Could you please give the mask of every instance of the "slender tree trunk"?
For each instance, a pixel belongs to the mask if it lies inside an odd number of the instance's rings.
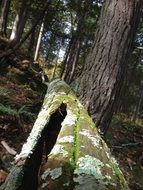
[[[127,62],[131,49],[131,45],[137,22],[141,5],[140,6],[141,1],[131,0],[106,0],[101,12],[93,46],[89,55],[87,59],[82,73],[79,79],[79,83],[80,83],[78,91],[81,99],[84,103],[92,117],[96,123],[96,125],[100,127],[100,131],[105,132],[109,125],[113,114],[116,109],[116,106],[120,92],[121,87],[123,83],[125,70],[126,70]]]
[[[37,61],[40,48],[41,41],[44,28],[44,20],[43,20],[41,25],[38,38],[36,48],[34,57],[34,61]]]
[[[78,5],[79,11],[81,8],[81,3],[83,3],[83,9],[81,13],[80,12],[77,12],[77,18],[78,20],[77,29],[73,39],[73,41],[67,63],[67,68],[66,73],[64,79],[69,85],[72,82],[75,70],[76,70],[76,68],[79,57],[81,46],[82,40],[83,42],[84,30],[85,30],[84,27],[85,21],[87,17],[89,12],[92,5],[92,0],[88,0],[90,1],[78,1]]]
[[[0,20],[0,35],[5,36],[6,36],[7,23],[9,10],[11,0],[3,0],[2,3],[1,17]]]
[[[13,27],[10,38],[11,44],[10,42],[10,46],[13,46],[19,42],[23,33],[24,28],[26,23],[28,10],[29,6],[31,6],[32,0],[28,0],[28,1],[23,0],[22,3],[21,7],[18,14],[17,14],[14,22]]]
[[[76,67],[79,56],[81,45],[81,40],[80,36],[77,36],[77,39],[75,36],[75,40],[74,38],[73,42],[69,56],[69,58],[67,62],[67,68],[64,80],[69,84],[72,82],[73,77]]]
[[[83,36],[83,28],[84,20],[84,16],[82,16],[84,15],[80,16],[78,23],[77,30],[73,37],[72,42],[70,49],[69,55],[66,65],[67,63],[67,67],[64,79],[66,82],[66,83],[70,84],[72,82],[74,74],[76,67],[79,57],[81,46],[81,44]]]
[[[34,49],[35,44],[35,40],[36,30],[36,27],[32,30],[29,41],[28,53],[29,51],[31,56],[31,52],[34,52],[35,47]],[[33,54],[32,57],[35,55],[32,53]],[[32,25],[32,27],[33,27],[33,26]]]
[[[140,95],[139,100],[136,106],[135,111],[133,118],[133,122],[137,122],[136,121],[138,117],[139,112],[141,107],[141,105],[143,98],[143,81],[141,81],[140,91]]]
[[[67,48],[64,56],[64,60],[63,60],[61,68],[62,68],[61,71],[60,78],[63,78],[64,80],[64,74],[67,63],[68,59],[71,49],[72,43],[72,39],[71,39]]]
[[[53,71],[52,75],[52,79],[55,79],[56,77],[56,72],[58,65],[58,57],[57,57],[55,62]]]

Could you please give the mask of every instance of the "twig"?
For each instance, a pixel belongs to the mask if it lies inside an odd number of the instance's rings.
[[[12,155],[16,155],[18,153],[8,145],[5,141],[1,141],[1,143],[5,149],[6,149],[8,153]]]
[[[137,143],[133,143],[121,144],[120,146],[116,145],[114,146],[113,144],[112,148],[121,148],[133,146],[142,145],[143,143],[141,142],[135,142]]]

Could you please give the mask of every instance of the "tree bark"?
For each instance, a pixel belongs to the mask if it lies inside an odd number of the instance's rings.
[[[83,40],[85,30],[84,26],[85,24],[85,20],[86,20],[88,15],[93,2],[93,0],[88,0],[90,1],[78,1],[77,19],[78,21],[77,25],[77,29],[75,33],[72,38],[72,43],[68,59],[67,64],[67,68],[66,73],[64,79],[69,85],[72,82],[73,78],[76,68],[79,57],[80,52],[81,48],[81,44]],[[83,3],[83,8],[81,8],[81,4]]]
[[[64,79],[69,85],[72,81],[73,77],[76,67],[79,56],[81,45],[81,40],[80,33],[77,34],[79,35],[75,37],[73,41],[73,42],[69,56],[67,63],[67,68],[66,73]]]
[[[34,52],[33,54],[35,47],[34,49],[35,45],[35,41],[36,31],[36,26],[32,31],[29,38],[31,38],[29,40],[29,44],[28,51],[33,58],[34,54]],[[36,23],[32,24],[32,27],[33,29],[33,25]],[[31,54],[32,51],[32,56]]]
[[[10,46],[12,46],[12,47],[19,42],[23,33],[23,32],[27,18],[28,8],[31,6],[32,0],[28,0],[28,1],[23,0],[22,3],[22,4],[19,11],[16,16],[13,26],[12,33],[11,31],[10,42],[11,40]]]
[[[58,79],[56,79],[50,83],[44,100],[43,105],[27,141],[23,146],[21,153],[15,157],[16,161],[8,177],[5,182],[0,188],[2,190],[19,190],[17,189],[25,190],[30,189],[34,190],[39,189],[60,190],[58,189],[73,190],[82,190],[86,189],[93,190],[97,189],[100,190],[125,190],[129,189],[121,171],[120,170],[105,143],[98,133],[93,122],[79,101],[66,83]],[[42,157],[44,150],[45,148],[45,155],[49,155],[47,161],[43,164]],[[38,183],[38,173],[41,174],[39,186]],[[41,170],[39,170],[42,161],[43,165]]]
[[[83,71],[79,79],[79,85],[78,92],[82,101],[87,108],[89,112],[99,128],[101,132],[105,132],[109,125],[113,114],[116,109],[118,98],[123,81],[129,55],[131,51],[131,46],[136,27],[140,9],[141,5],[141,1],[131,0],[106,0],[101,12],[99,20],[97,29],[95,34],[95,38],[93,46],[86,61]]]
[[[64,79],[64,74],[67,63],[70,51],[71,51],[72,42],[72,38],[71,38],[65,52],[64,59],[62,62],[61,67],[61,71],[60,78],[63,79]]]
[[[2,3],[2,8],[0,22],[0,35],[5,36],[6,36],[7,23],[9,10],[11,0],[3,0]]]

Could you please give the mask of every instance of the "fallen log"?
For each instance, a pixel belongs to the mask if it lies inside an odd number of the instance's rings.
[[[111,155],[110,151],[105,143],[100,136],[92,120],[71,89],[66,83],[58,79],[56,79],[50,83],[41,109],[31,132],[19,155],[16,155],[14,165],[4,184],[0,188],[2,190],[34,190],[38,189],[49,190],[86,190],[84,189],[93,190],[125,190],[129,189],[125,179],[115,160]],[[47,160],[43,162],[43,155],[47,155]]]

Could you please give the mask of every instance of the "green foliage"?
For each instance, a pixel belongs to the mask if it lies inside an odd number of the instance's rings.
[[[6,96],[6,98],[9,94],[9,93],[7,89],[3,87],[0,87],[0,96]]]
[[[0,103],[0,114],[9,115],[13,115],[17,114],[16,110],[12,109],[10,106],[6,106]]]
[[[36,114],[30,112],[30,108],[26,106],[22,106],[17,112],[17,110],[13,108],[8,105],[4,105],[0,103],[0,114],[5,115],[9,115],[7,116],[13,115],[17,117],[18,118],[22,119],[26,121],[29,120],[27,121],[33,122],[36,118]]]
[[[22,106],[18,111],[19,112],[17,112],[19,116],[25,120],[29,119],[27,120],[31,121],[34,121],[36,119],[36,115],[35,114],[30,112],[29,109],[30,108],[26,106]]]

